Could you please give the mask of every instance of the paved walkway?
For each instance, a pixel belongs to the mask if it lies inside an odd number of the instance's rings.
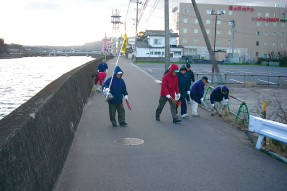
[[[98,93],[91,97],[86,107],[62,174],[55,189],[57,191],[92,191],[96,190],[127,191],[131,190],[156,191],[221,190],[242,190],[246,191],[263,190],[287,190],[287,166],[263,153],[253,149],[246,135],[221,121],[211,117],[207,112],[200,110],[201,117],[187,119],[178,125],[172,124],[169,108],[167,104],[161,116],[161,122],[155,121],[154,116],[158,102],[160,87],[153,79],[128,61],[121,58],[120,65],[124,72],[124,78],[127,84],[132,111],[125,110],[128,127],[122,128],[112,128],[108,117],[108,107],[103,95]],[[136,146],[126,146],[115,144],[114,140],[129,137],[144,139],[144,144]],[[110,68],[114,67],[115,60],[110,60],[109,64]]]

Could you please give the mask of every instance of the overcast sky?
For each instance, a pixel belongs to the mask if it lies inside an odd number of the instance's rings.
[[[105,33],[109,36],[119,36],[125,31],[122,24],[120,30],[116,33],[112,31],[111,16],[113,9],[121,9],[122,22],[126,20],[127,26],[127,32],[129,36],[134,36],[135,32],[134,25],[135,11],[136,3],[131,3],[128,16],[126,16],[129,0],[0,0],[1,4],[0,19],[1,17],[0,32],[0,38],[4,38],[7,43],[17,43],[27,45],[81,45],[88,42],[99,40],[104,37]],[[139,30],[154,29],[159,30],[164,29],[163,8],[163,4],[164,0],[160,0],[159,4],[151,17],[147,20],[149,16],[155,0],[149,0],[149,2],[139,26]],[[279,0],[275,1],[265,0],[240,0],[240,4],[245,5],[272,6],[276,3],[283,7],[287,4],[287,0]],[[197,0],[197,3],[206,3],[227,4],[238,4],[239,0],[216,0],[212,1],[208,0]],[[174,7],[180,2],[192,2],[189,0],[170,0],[170,8]],[[170,20],[172,19],[170,14]]]

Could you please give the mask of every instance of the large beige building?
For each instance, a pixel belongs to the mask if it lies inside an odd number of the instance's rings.
[[[216,35],[216,51],[225,51],[227,57],[231,55],[232,51],[233,39],[232,19],[235,23],[234,34],[234,54],[242,62],[246,62],[251,60],[255,60],[259,57],[268,58],[270,56],[274,58],[278,57],[278,53],[282,53],[287,51],[287,21],[286,17],[287,13],[287,8],[277,7],[266,7],[230,5],[206,4],[198,4],[198,5],[205,28],[212,46],[214,48],[215,24],[215,14],[223,14],[218,16]],[[173,31],[179,33],[179,44],[184,46],[184,55],[209,59],[209,55],[205,43],[195,12],[191,3],[180,3],[179,6],[173,8]],[[211,10],[214,10],[213,15],[211,14]]]

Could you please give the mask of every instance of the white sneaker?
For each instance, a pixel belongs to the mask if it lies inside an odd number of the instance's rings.
[[[184,114],[183,113],[182,118],[186,118],[190,116],[186,115],[188,114]]]

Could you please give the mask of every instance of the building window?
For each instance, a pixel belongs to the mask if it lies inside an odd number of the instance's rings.
[[[182,52],[180,51],[174,51],[174,56],[181,56],[182,54]]]
[[[217,24],[221,24],[221,20],[218,19],[217,22]]]
[[[282,18],[286,18],[286,13],[282,13],[282,17],[281,15]]]
[[[185,27],[183,30],[183,33],[187,33],[187,29]]]
[[[188,23],[188,19],[184,18],[183,21],[183,23]]]
[[[273,23],[273,26],[276,27],[277,27],[277,23]]]
[[[280,46],[283,47],[285,45],[282,43],[280,43]]]
[[[196,34],[200,31],[198,29],[194,29],[194,33]]]
[[[261,24],[260,22],[257,22],[257,25],[258,27],[262,25]]]
[[[206,33],[209,34],[210,34],[210,29],[206,29]]]
[[[221,45],[221,41],[219,40],[217,40],[216,43],[216,45],[219,45],[217,46]]]
[[[155,55],[161,55],[161,52],[155,51],[157,52],[154,52]]]
[[[216,33],[217,35],[221,34],[221,30],[217,30]]]
[[[275,37],[276,37],[277,32],[276,34],[276,32],[272,32],[272,36]]]
[[[183,11],[184,14],[188,14],[188,9],[186,8],[184,8]]]
[[[259,57],[259,52],[256,52],[255,55],[257,57]]]
[[[206,24],[210,24],[211,23],[209,19],[207,21],[206,19]]]
[[[194,38],[193,41],[195,45],[197,45],[199,41],[199,39],[198,38]]]
[[[264,32],[264,36],[268,37],[266,36],[268,36],[268,32],[266,31]]]
[[[162,39],[154,39],[154,45],[162,45]]]
[[[256,36],[259,36],[260,35],[260,31],[257,31],[256,34]]]
[[[269,17],[271,15],[268,13],[266,13],[266,17]]]
[[[183,39],[182,42],[183,44],[187,44],[187,39]]]
[[[165,52],[162,52],[162,55],[165,55]]]
[[[283,32],[281,32],[281,36],[284,37],[285,33]]]
[[[197,24],[198,24],[198,19],[194,19],[194,23]]]
[[[256,46],[259,46],[259,41],[256,41]]]
[[[257,16],[260,17],[261,15],[260,11],[259,13],[258,11]]]
[[[264,42],[264,46],[267,47],[268,45],[268,43],[266,42]]]
[[[285,23],[281,23],[281,27],[285,27]]]
[[[269,27],[269,23],[267,21],[265,24],[265,27]]]
[[[153,51],[152,52],[151,50],[150,55],[153,55]]]
[[[233,15],[233,11],[229,11],[228,13],[229,15]]]
[[[232,35],[232,31],[230,30],[228,30],[228,35]]]
[[[272,45],[274,48],[276,45],[276,43],[273,42]]]
[[[228,45],[231,45],[232,43],[232,41],[230,40],[228,40]]]

